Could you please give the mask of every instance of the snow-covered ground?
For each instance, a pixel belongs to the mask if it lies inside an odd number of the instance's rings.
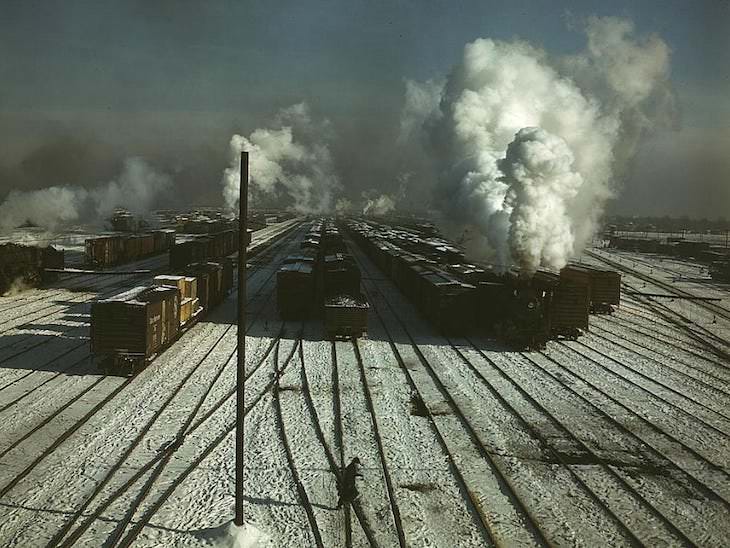
[[[284,257],[298,248],[298,230],[252,261],[248,275],[245,507],[246,518],[262,546],[587,546],[726,546],[730,533],[730,363],[718,351],[730,334],[728,321],[698,305],[628,296],[613,316],[592,316],[591,330],[577,341],[552,341],[544,352],[509,352],[484,337],[447,339],[435,332],[363,253],[353,248],[372,307],[368,337],[354,341],[325,341],[319,321],[281,322],[275,308],[275,270]],[[237,533],[226,526],[233,516],[235,384],[235,294],[133,379],[102,376],[88,356],[88,300],[120,290],[119,281],[100,280],[77,291],[78,279],[0,301],[0,546],[221,546]],[[694,266],[637,255],[634,259],[603,250],[600,254],[688,291],[721,296],[718,305],[730,308],[727,288],[674,278],[695,276]],[[352,506],[337,507],[339,470],[357,456],[361,462],[360,496]],[[641,292],[663,293],[666,289],[626,273],[624,281]],[[253,237],[262,242],[271,232]]]

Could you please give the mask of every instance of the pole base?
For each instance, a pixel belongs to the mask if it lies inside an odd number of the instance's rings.
[[[197,531],[193,534],[208,546],[219,548],[256,548],[260,546],[264,546],[268,540],[268,536],[250,524],[246,523],[241,526],[235,525],[233,521],[228,521],[216,527]]]

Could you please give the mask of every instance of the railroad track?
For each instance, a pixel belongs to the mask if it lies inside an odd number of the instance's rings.
[[[406,546],[405,534],[403,529],[400,511],[396,497],[391,475],[385,455],[384,446],[380,431],[376,414],[373,404],[371,392],[359,347],[356,338],[351,339],[360,375],[362,389],[366,402],[371,421],[373,433],[377,446],[383,474],[385,481],[387,493],[400,547],[405,548]]]
[[[325,453],[331,471],[337,480],[338,487],[341,488],[342,476],[341,472],[344,468],[344,446],[342,436],[342,418],[339,399],[339,381],[337,373],[335,341],[332,341],[332,361],[333,365],[332,378],[335,444],[338,450],[339,464],[335,458],[325,438],[312,396],[303,353],[303,344],[299,348],[301,367],[302,392],[311,416],[316,435]],[[374,533],[367,520],[357,499],[352,504],[353,509],[364,534],[371,546],[377,546]],[[345,546],[348,548],[352,547],[352,534],[350,518],[350,505],[343,505],[345,537]]]
[[[642,264],[651,269],[662,271],[687,283],[691,283],[705,287],[709,287],[719,291],[728,291],[730,287],[727,283],[719,283],[710,277],[706,278],[691,278],[691,273],[677,271],[667,267],[655,264],[631,254],[614,251],[604,251],[604,253],[615,255],[624,260]],[[707,271],[709,267],[686,261],[682,261],[670,256],[662,256],[657,258],[668,260],[699,272],[703,269]]]
[[[646,338],[657,341],[665,345],[671,346],[674,350],[668,350],[666,354],[649,346],[644,342],[640,342],[623,334],[594,323],[591,327],[590,334],[598,337],[627,351],[634,352],[651,361],[667,367],[677,373],[701,384],[714,391],[719,391],[730,397],[730,393],[695,376],[691,375],[686,371],[692,371],[711,380],[711,382],[726,383],[730,378],[719,376],[714,373],[678,357],[675,353],[682,352],[713,365],[711,369],[715,370],[719,368],[730,372],[730,366],[678,345],[644,333],[630,327],[620,326],[624,329],[628,329],[636,333],[642,338]],[[637,347],[643,351],[638,352],[627,345],[627,344]],[[673,362],[682,367],[680,368],[674,367]],[[625,345],[621,340],[627,341]]]
[[[446,455],[450,470],[465,497],[464,501],[475,524],[478,528],[486,545],[498,546],[500,536],[496,531],[496,524],[490,521],[482,509],[482,504],[468,484],[462,472],[456,464],[460,460],[452,453],[443,431],[439,426],[431,409],[426,404],[426,400],[405,363],[392,334],[375,303],[376,288],[372,286],[372,282],[367,282],[364,289],[374,312],[386,335],[391,349],[401,369],[404,373],[411,391],[424,403],[427,418],[432,431],[437,439],[442,451]],[[498,481],[500,491],[506,495],[520,517],[524,530],[532,545],[543,546],[551,546],[535,520],[500,469],[496,465],[492,456],[481,441],[462,411],[428,361],[423,355],[402,321],[395,312],[389,300],[383,299],[408,339],[412,349],[430,377],[436,385],[440,394],[444,398],[466,432],[472,445],[484,460]],[[369,270],[355,253],[355,258],[362,270]],[[348,243],[354,250],[354,245],[350,239]]]
[[[57,337],[49,337],[0,360],[0,365],[25,353],[30,352],[44,345],[57,341]],[[292,225],[272,236],[273,241],[269,247],[276,247],[279,240],[291,232],[297,225]],[[251,263],[261,268],[262,262],[266,260],[268,253],[265,249],[264,254],[257,253]],[[1,347],[0,350],[21,344],[26,340],[30,340],[36,336],[32,334],[28,334],[24,339],[18,340]],[[120,289],[127,287],[132,287],[136,284],[138,280],[132,280],[128,283],[115,286],[114,290],[109,292],[109,295],[118,293]],[[76,331],[81,331],[88,328],[88,323],[62,332],[65,337]],[[55,311],[38,318],[34,318],[32,322],[68,310],[69,309]],[[105,294],[95,296],[82,304],[87,304],[103,297]],[[63,368],[60,373],[67,373],[71,368]],[[41,365],[41,367],[51,363],[55,360],[51,360]],[[22,328],[22,325],[8,330]],[[28,375],[25,375],[16,380],[21,380]],[[74,348],[74,349],[83,345],[83,343]]]
[[[645,446],[659,462],[664,462],[679,472],[710,500],[720,501],[726,508],[730,508],[728,494],[721,494],[697,477],[697,472],[703,470],[712,470],[718,477],[718,481],[730,486],[730,474],[724,468],[708,459],[667,430],[661,428],[631,407],[620,401],[614,394],[616,389],[611,386],[608,390],[595,381],[600,377],[579,372],[577,366],[569,367],[542,351],[540,354],[557,368],[561,374],[566,374],[579,381],[589,389],[578,391],[579,383],[563,383],[556,374],[549,371],[546,366],[535,363],[544,373],[558,382],[562,382],[566,389],[585,402],[622,432]],[[604,398],[620,410],[610,414],[589,398],[597,394]],[[637,419],[641,424],[656,434],[658,438],[649,436],[647,430],[642,428],[637,433],[628,426],[633,425]],[[671,459],[677,448],[681,449],[680,462],[691,462],[691,466],[684,468]],[[674,451],[667,451],[665,439],[669,441]],[[588,357],[581,359],[591,361]],[[601,364],[592,361],[596,366]]]
[[[730,342],[664,304],[655,301],[651,301],[647,298],[637,298],[638,302],[649,309],[655,314],[684,333],[693,340],[721,359],[730,362],[730,352],[721,347],[730,348]]]
[[[135,440],[131,446],[98,486],[82,507],[73,517],[62,530],[64,535],[68,530],[68,527],[73,524],[84,511],[93,498],[101,491],[106,483],[121,466],[129,455],[141,440],[160,414],[167,406],[181,387],[185,384],[192,374],[225,336],[232,326],[228,327],[202,359],[177,387],[159,410],[155,414],[152,419]],[[267,285],[267,283],[273,275],[272,271],[260,286],[257,292],[250,300],[256,298]],[[250,329],[260,313],[263,309],[273,293],[269,292],[269,297],[250,321],[248,328]],[[216,375],[208,390],[205,393],[206,396],[222,373],[222,367],[218,375]],[[196,413],[205,400],[205,395],[196,407]],[[233,354],[232,353],[224,363],[225,365],[229,362]],[[165,466],[163,465],[157,468],[160,470]],[[147,486],[151,486],[153,482],[149,482]],[[55,545],[55,541],[51,545]]]
[[[24,306],[53,297],[66,294],[70,291],[74,291],[85,286],[88,281],[96,279],[101,282],[97,275],[91,274],[68,274],[53,283],[60,286],[55,290],[44,289],[44,287],[35,288],[30,291],[31,295],[25,295],[21,294],[16,297],[10,297],[11,301],[8,305],[0,308],[0,313],[15,308],[20,304]],[[160,263],[161,256],[157,256],[127,265],[135,269],[144,269],[151,267],[164,268]],[[120,282],[121,274],[118,279],[112,276],[104,275],[111,282],[108,284],[104,284],[100,287],[109,287]],[[133,277],[145,276],[142,274]]]
[[[306,490],[298,472],[291,447],[288,438],[284,419],[281,406],[280,395],[281,388],[280,383],[280,378],[282,374],[282,369],[279,365],[278,354],[278,344],[274,352],[275,367],[274,382],[272,393],[277,425],[280,440],[284,448],[289,469],[293,479],[300,502],[305,511],[316,546],[320,548],[324,548],[324,545],[311,502],[308,497]],[[298,347],[303,343],[300,335],[295,343],[290,354],[286,358],[284,365],[288,364],[292,358]]]
[[[574,346],[566,343],[561,343],[559,348],[565,348],[570,350],[571,354],[579,356],[582,360],[586,360],[596,365],[602,371],[634,388],[634,390],[644,394],[648,394],[655,400],[660,401],[659,407],[665,412],[665,406],[668,405],[677,411],[678,414],[686,417],[692,422],[699,423],[702,427],[713,431],[724,439],[728,436],[726,433],[712,425],[690,413],[684,408],[666,400],[666,398],[656,394],[640,384],[632,380],[624,374],[619,373],[608,367],[604,363],[589,355],[586,351],[593,352],[600,357],[627,369],[624,365],[606,354],[589,347],[578,341]],[[720,464],[714,463],[708,460],[715,468],[721,467]],[[586,350],[582,351],[575,348],[575,346],[581,346]],[[652,381],[647,376],[643,378]]]
[[[726,363],[727,361],[722,355],[722,351],[704,337],[712,338],[718,336],[708,331],[688,318],[669,308],[655,301],[641,300],[628,297],[624,299],[619,310],[641,320],[624,320],[661,334],[666,334],[659,330],[658,326],[672,330],[678,330],[686,336],[682,343],[690,344],[694,348],[713,354]],[[664,309],[659,309],[660,304]],[[698,330],[693,332],[693,328]]]
[[[224,429],[182,473],[176,475],[176,481],[161,494],[136,522],[134,526],[126,536],[118,543],[118,547],[130,546],[157,512],[189,474],[199,466],[235,429],[236,423],[232,420]],[[236,392],[235,387],[223,397],[203,416],[193,425],[186,435],[190,435],[197,430],[218,410],[228,401],[232,399]],[[276,379],[275,373],[270,380],[244,410],[244,417],[248,416],[250,412],[266,394],[273,390]],[[281,367],[280,375],[286,370],[291,360],[290,360]],[[267,358],[269,353],[261,360],[260,364]],[[151,465],[147,464],[144,468],[149,470]],[[249,379],[255,371],[245,378]],[[137,479],[144,474],[137,474]],[[132,481],[126,482],[131,485]],[[278,343],[279,339],[273,342]]]
[[[617,513],[609,505],[589,484],[590,476],[583,477],[579,469],[573,466],[575,458],[567,455],[551,441],[557,435],[542,432],[514,406],[504,397],[494,385],[466,356],[451,340],[447,338],[449,345],[474,375],[488,390],[491,395],[506,409],[511,413],[528,433],[537,440],[547,456],[562,467],[588,497],[608,514],[611,520],[622,532],[630,544],[637,546],[645,545],[634,533],[625,521],[619,517]],[[504,382],[508,383],[535,409],[548,420],[552,427],[572,441],[572,445],[584,454],[592,457],[591,462],[600,464],[604,472],[615,481],[617,479],[608,465],[593,452],[581,441],[559,420],[534,398],[501,367],[492,360],[470,339],[466,338],[468,345],[488,363]],[[625,489],[624,482],[618,480]],[[629,488],[629,493],[634,491]]]
[[[657,507],[657,502],[651,500],[652,494],[642,493],[630,483],[631,474],[622,470],[625,466],[621,462],[617,464],[606,458],[594,450],[580,438],[591,439],[591,436],[584,433],[576,434],[554,415],[547,410],[545,406],[537,402],[537,399],[530,395],[529,398],[557,425],[589,456],[591,462],[599,465],[606,474],[619,484],[625,493],[635,500],[638,505],[646,511],[669,532],[674,536],[676,541],[685,546],[695,546],[695,542],[670,519],[664,512]],[[586,399],[579,398],[602,416],[599,408]],[[523,357],[534,366],[538,367],[537,362],[526,353],[522,353]],[[650,463],[650,468],[661,469],[664,459],[656,463]],[[562,386],[566,384],[556,377],[555,381]],[[641,541],[631,532],[633,537],[644,545],[646,540]],[[610,500],[604,500],[603,504],[608,507]],[[630,513],[623,519],[631,519]],[[674,518],[681,517],[675,514]],[[573,425],[574,429],[578,425]]]
[[[36,368],[11,380],[0,386],[0,392],[12,386],[34,374],[41,368],[51,364],[60,358],[84,346],[87,343],[81,343],[74,346],[36,366]],[[71,369],[73,365],[60,371],[60,373],[64,373]],[[89,356],[86,354],[85,358]]]
[[[210,409],[194,422],[191,420],[187,429],[178,434],[175,441],[167,446],[143,466],[121,486],[117,489],[100,505],[69,535],[63,538],[71,529],[67,526],[58,532],[52,541],[48,544],[48,548],[59,546],[57,542],[64,541],[60,546],[72,546],[89,528],[96,520],[101,519],[104,512],[114,502],[127,493],[132,486],[149,472],[157,466],[162,471],[176,451],[180,448],[186,439],[197,431],[219,410],[234,396],[235,388],[228,391],[213,404]],[[268,346],[263,355],[246,375],[247,381],[257,373],[281,337],[281,332]],[[254,400],[246,410],[246,414],[253,408],[273,384],[273,379],[264,390]],[[131,523],[132,518],[128,515],[124,525]],[[197,406],[196,413],[200,411],[201,407]],[[148,482],[150,491],[152,483]],[[196,414],[192,414],[193,420]]]
[[[636,270],[616,261],[607,258],[590,250],[584,252],[589,256],[606,264],[616,269],[632,275],[680,297],[693,297],[694,295],[671,284]],[[711,302],[699,301],[695,301],[698,306],[705,309],[710,312],[727,320],[730,320],[730,311],[726,308]]]
[[[0,492],[0,497],[4,496],[11,490],[25,477],[46,457],[50,454],[84,424],[100,409],[114,397],[132,381],[133,377],[127,379],[80,420],[71,427],[37,458],[7,485]],[[177,392],[198,367],[203,360],[201,360],[176,388],[168,399],[153,417],[153,419],[144,429],[143,434],[150,428],[154,421],[169,403]],[[139,435],[130,449],[120,461],[123,462],[131,451],[139,442],[144,435]],[[214,346],[206,353],[206,356],[210,354],[217,345],[231,328],[232,326],[225,330]],[[266,286],[266,283],[262,283],[257,294]],[[265,281],[268,281],[273,274],[272,272]],[[96,488],[98,492],[102,488]],[[253,324],[253,319],[249,326]],[[66,407],[65,403],[62,407]]]
[[[165,455],[157,465],[145,482],[141,490],[130,504],[123,518],[119,522],[112,533],[104,543],[113,547],[119,544],[127,525],[130,524],[138,508],[142,508],[142,503],[146,499],[155,483],[172,457],[174,451],[165,451]],[[176,434],[172,447],[181,446],[184,437],[211,391],[224,371],[235,355],[235,350],[226,359],[204,392],[199,398],[192,410]],[[278,347],[281,337],[281,332],[266,352],[263,359],[253,368],[252,375],[265,360],[273,348],[275,353],[278,352]],[[79,530],[76,534],[71,536],[68,540],[68,547],[73,544],[83,530]]]
[[[0,387],[0,392],[5,389],[25,379],[34,374],[39,373],[39,369],[56,361],[63,356],[85,345],[87,343],[82,343],[48,360],[43,364]],[[249,276],[251,276],[263,268],[266,260],[276,253],[279,245],[283,244],[283,241],[279,242],[275,242],[270,249],[257,257],[258,261],[254,268],[250,272]],[[32,392],[55,379],[56,379],[72,370],[86,359],[90,358],[90,352],[79,360],[60,370],[42,383],[35,386],[31,391]],[[25,352],[33,349],[48,341],[47,340],[24,351],[2,360],[0,364]],[[10,407],[10,404],[6,407],[0,408],[0,412]],[[83,326],[75,329],[83,329],[88,328],[88,326]],[[18,401],[27,395],[27,393],[18,399]],[[238,290],[234,290],[234,293]]]
[[[576,350],[575,345],[580,346],[587,350],[592,352],[630,372],[644,380],[659,386],[664,390],[672,394],[676,397],[698,407],[705,409],[707,413],[714,415],[725,421],[730,421],[730,417],[694,399],[678,390],[659,380],[651,377],[645,373],[618,360],[606,352],[599,349],[593,345],[589,346],[581,341],[576,341],[574,345],[570,346],[561,341],[560,344],[571,348],[574,352],[586,357],[586,353]],[[628,376],[622,375],[622,378],[635,385],[645,392],[659,399],[679,413],[686,416],[699,423],[703,426],[714,431],[723,436],[728,436],[730,434],[696,415],[688,412],[684,406],[661,395],[643,385],[633,381]],[[609,370],[610,368],[604,366],[604,369]],[[656,362],[661,366],[663,362]]]
[[[724,368],[729,367],[725,361],[720,360],[690,338],[680,339],[677,336],[673,337],[665,331],[654,327],[651,323],[636,321],[615,313],[604,321],[608,324],[612,324],[623,329],[627,329],[641,336],[654,340],[663,345],[667,345],[674,348]],[[593,318],[594,326],[596,321],[596,315]]]
[[[337,360],[336,345],[333,339],[331,346],[332,380],[333,402],[334,431],[335,445],[338,449],[339,463],[339,470],[344,469],[345,465],[342,415],[341,405],[339,375]],[[352,548],[352,535],[350,509],[348,505],[345,505],[344,510],[345,544],[346,548]],[[322,437],[323,446],[324,444],[324,438]]]
[[[163,273],[167,268],[167,264],[159,261],[165,258],[163,254],[142,261],[137,263],[131,263],[136,269],[156,266],[150,274],[143,274],[136,276],[131,276],[128,282],[122,283],[118,280],[113,280],[106,284],[94,284],[94,291],[87,300],[71,301],[78,304],[59,310],[64,310],[93,301],[99,297],[99,289],[114,288],[113,292],[117,291],[121,288],[133,286],[142,279],[152,276],[158,273]],[[66,295],[68,291],[81,286],[81,283],[76,283],[55,292],[45,292],[36,299],[24,304],[23,306],[35,302],[47,300],[56,296],[62,295]],[[272,235],[270,241],[274,244],[281,238],[285,236],[297,227],[297,224],[291,224]],[[94,279],[95,275],[82,275],[73,282],[78,282],[82,279]],[[24,313],[5,321],[0,322],[0,325],[10,322],[28,313]],[[0,310],[0,312],[15,308],[18,306],[14,303]],[[43,316],[36,318],[30,321],[35,321],[52,315],[52,312]],[[257,247],[251,256],[254,257],[258,255],[260,247]],[[33,313],[44,310],[53,305],[49,305],[40,309],[34,310]],[[270,244],[267,243],[267,249]]]
[[[74,300],[68,301],[69,305],[58,305],[53,303],[28,311],[19,312],[18,315],[3,320],[0,325],[4,325],[12,322],[17,319],[28,315],[43,311],[55,306],[61,306],[60,310],[72,309],[92,301],[97,298],[101,290],[123,287],[129,287],[140,281],[141,279],[145,279],[167,270],[167,266],[159,263],[159,260],[155,260],[153,265],[160,265],[148,274],[144,274],[125,276],[127,281],[116,279],[109,280],[109,283],[98,283],[104,280],[100,280],[96,283],[92,284],[93,289],[79,296],[74,297]],[[49,292],[45,292],[36,299],[23,304],[23,309],[35,303],[51,300],[55,297],[68,295],[68,292],[79,288],[79,285],[64,288],[57,291]],[[3,310],[10,310],[18,307],[17,305],[13,304]],[[47,314],[31,320],[41,319],[51,314]],[[94,275],[85,275],[84,277],[94,278]],[[0,333],[1,334],[10,330],[6,329]]]
[[[622,477],[616,475],[611,468],[610,463],[604,462],[590,447],[586,445],[564,425],[562,432],[580,446],[590,456],[592,461],[601,465],[604,473],[608,475],[616,482],[623,487],[623,492],[631,498],[635,504],[640,504],[644,511],[652,514],[653,519],[661,522],[664,528],[672,533],[676,540],[685,545],[693,545],[692,541],[670,520],[665,517],[653,504],[649,503],[645,495],[637,491]],[[619,520],[616,513],[611,509],[605,500],[598,496],[597,491],[593,493],[594,500],[598,501],[602,509],[608,512],[613,518],[614,522],[634,544],[643,544],[629,527],[623,522],[633,519],[631,514],[623,513],[623,519]],[[542,412],[552,416],[556,425],[561,423],[533,398],[506,373],[502,371],[502,376],[504,380],[513,384],[518,391],[522,390],[523,396],[527,396],[533,400],[533,405],[537,404]],[[471,345],[476,351],[481,352],[477,346]],[[497,391],[493,388],[492,395],[498,395]],[[468,367],[474,365],[464,360]],[[619,513],[622,509],[619,506],[615,511]],[[524,424],[529,425],[527,421],[523,419]],[[568,467],[569,462],[563,465]],[[709,490],[705,487],[705,493]],[[452,345],[452,349],[457,350]]]

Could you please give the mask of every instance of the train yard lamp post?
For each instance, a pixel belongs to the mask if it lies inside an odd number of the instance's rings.
[[[240,177],[239,212],[238,286],[237,342],[236,409],[235,489],[235,525],[242,527],[244,523],[243,500],[243,467],[244,437],[245,343],[246,281],[247,229],[248,183],[248,152],[243,151],[241,155]]]

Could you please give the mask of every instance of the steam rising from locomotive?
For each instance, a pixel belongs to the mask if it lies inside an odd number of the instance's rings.
[[[49,229],[54,229],[67,223],[80,222],[93,224],[104,220],[118,207],[123,207],[135,214],[142,214],[150,210],[173,186],[169,176],[154,169],[141,158],[130,158],[125,161],[123,171],[117,179],[91,188],[71,185],[55,186],[33,191],[12,191],[0,206],[0,231],[9,230],[29,221],[35,225]]]
[[[341,187],[339,179],[335,172],[332,156],[327,143],[330,132],[328,121],[314,121],[306,104],[301,103],[282,110],[276,115],[270,128],[258,128],[247,138],[237,134],[232,137],[230,143],[230,165],[224,172],[222,183],[226,206],[234,211],[238,204],[240,173],[240,153],[245,150],[250,153],[249,162],[251,191],[254,199],[258,197],[283,198],[290,201],[293,208],[302,213],[319,213],[333,211],[335,194]]]
[[[465,224],[475,225],[496,251],[500,265],[518,264],[529,273],[541,266],[559,269],[591,239],[608,198],[612,196],[614,185],[632,155],[641,132],[672,116],[671,94],[668,90],[669,53],[665,42],[654,36],[637,40],[631,21],[614,18],[589,18],[586,23],[587,49],[578,55],[556,58],[525,42],[479,39],[465,46],[463,57],[443,84],[408,82],[401,131],[413,132],[415,127],[424,131],[439,174],[436,204],[449,219],[465,219]]]

